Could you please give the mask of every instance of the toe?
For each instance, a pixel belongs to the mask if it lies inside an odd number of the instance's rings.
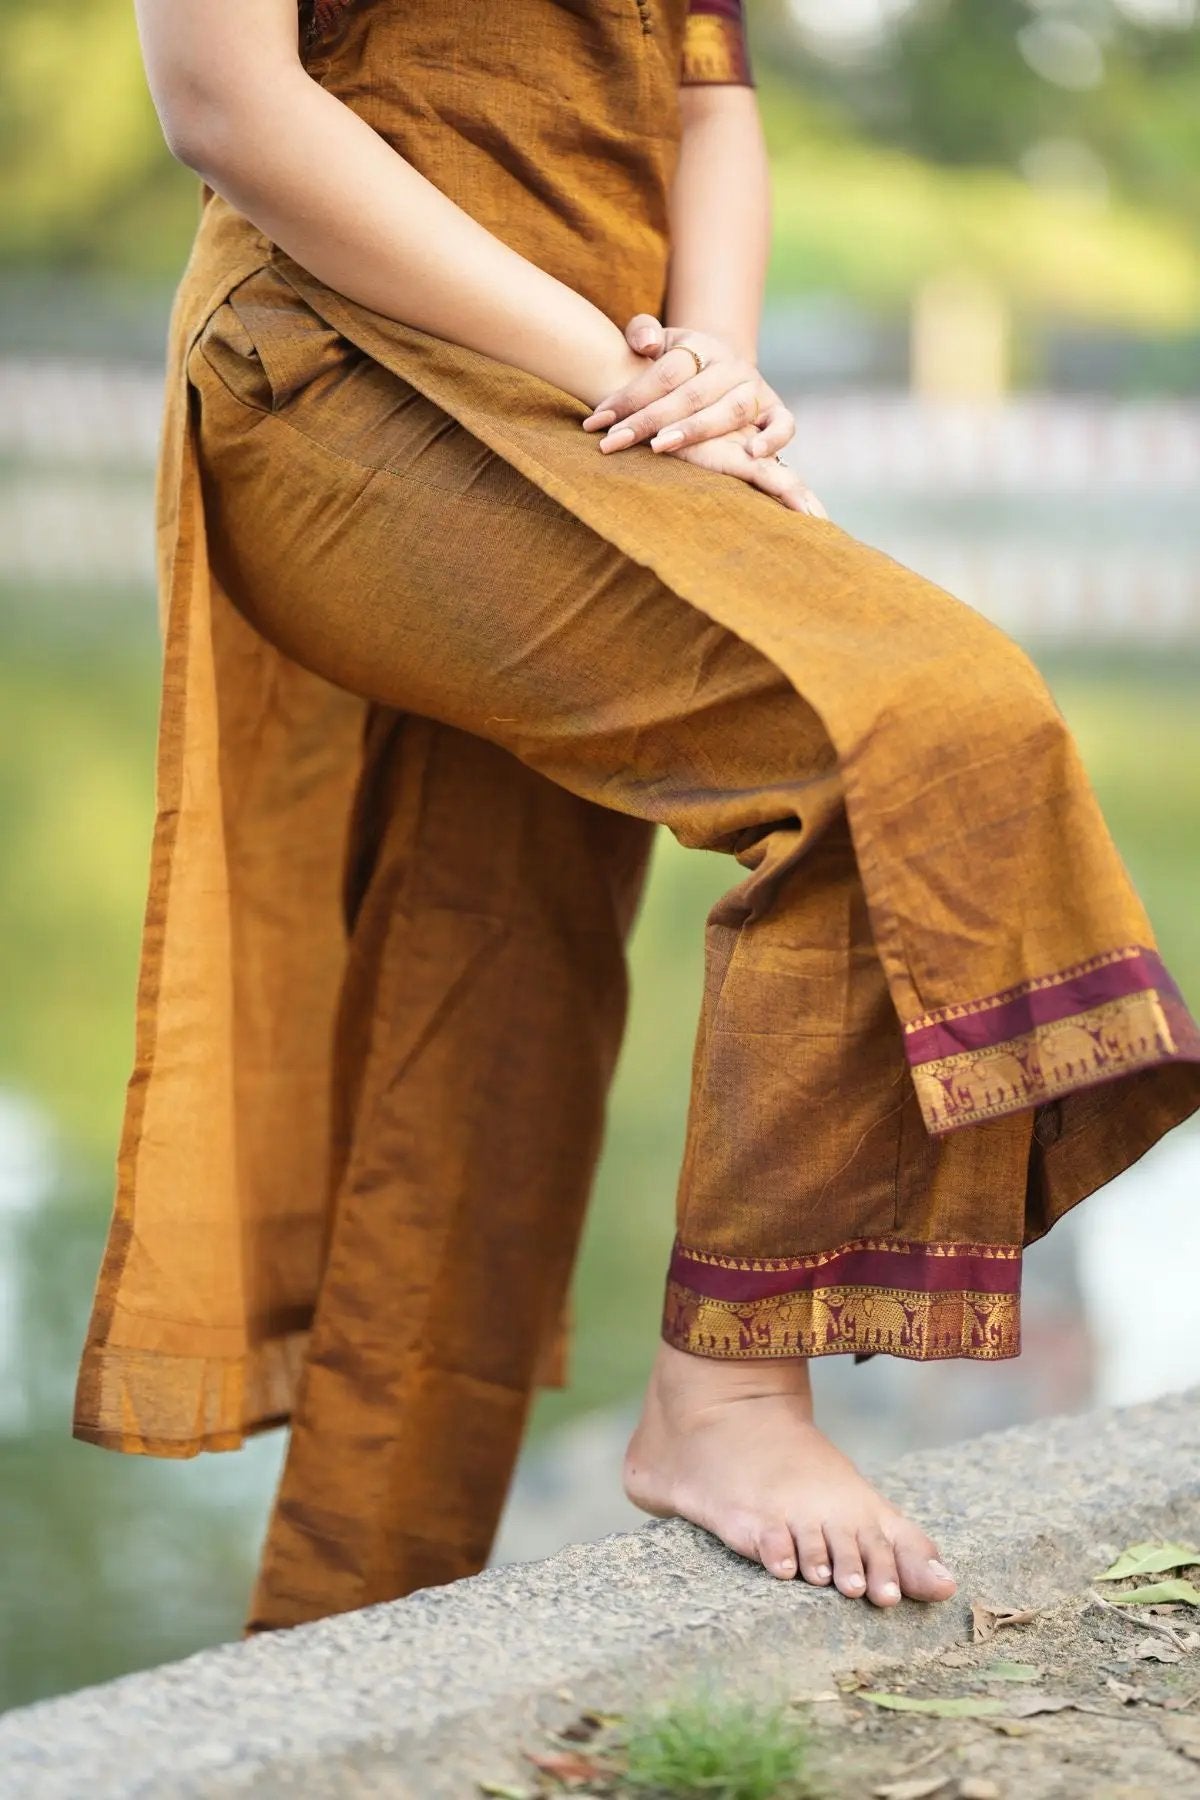
[[[936,1545],[915,1527],[902,1520],[892,1540],[902,1591],[911,1598],[929,1602],[948,1599],[956,1592],[957,1584],[954,1577],[941,1561]]]
[[[827,1586],[830,1582],[832,1573],[831,1558],[823,1532],[816,1526],[802,1527],[793,1525],[792,1533],[797,1549],[800,1572],[806,1582],[815,1585]]]
[[[790,1529],[784,1523],[772,1523],[763,1527],[758,1536],[757,1551],[764,1568],[779,1579],[793,1579],[797,1572],[797,1552]]]
[[[901,1587],[893,1546],[880,1528],[860,1530],[858,1542],[867,1577],[867,1595],[876,1606],[886,1607],[896,1605],[901,1598]]]
[[[862,1596],[866,1588],[866,1577],[856,1538],[848,1531],[838,1531],[827,1527],[824,1533],[832,1556],[833,1582],[840,1592],[848,1597],[857,1598]]]

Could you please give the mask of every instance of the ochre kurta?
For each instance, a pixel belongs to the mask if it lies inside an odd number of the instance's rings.
[[[739,859],[746,877],[713,913],[664,1332],[679,1347],[708,1356],[1015,1354],[1021,1249],[1200,1105],[1200,1034],[1171,982],[1058,711],[1028,658],[975,612],[832,525],[786,510],[742,482],[639,448],[603,458],[578,423],[588,409],[547,382],[357,306],[304,272],[218,197],[209,199],[173,315],[158,507],[165,649],[156,831],[116,1208],[79,1377],[76,1434],[121,1450],[188,1456],[293,1416],[296,1425],[251,1624],[282,1625],[463,1573],[485,1557],[535,1376],[556,1335],[625,1011],[623,948],[655,824]],[[662,314],[686,11],[683,0],[370,1],[319,21],[309,70],[472,215],[623,324],[637,311]],[[576,704],[553,712],[579,666],[608,673],[613,756]],[[576,569],[580,596],[549,634],[533,614]],[[233,595],[209,554],[216,528],[229,564],[255,571]],[[498,616],[512,633],[480,667],[470,661]],[[543,685],[538,705],[510,681],[522,662]],[[679,662],[646,673],[671,632]],[[510,585],[484,591],[497,553]]]

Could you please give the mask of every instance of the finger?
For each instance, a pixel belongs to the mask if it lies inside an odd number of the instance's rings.
[[[651,447],[657,452],[681,448],[685,445],[723,436],[754,423],[757,415],[758,404],[754,381],[746,381],[724,392],[715,402],[671,423],[650,438]],[[635,422],[627,419],[626,426]]]
[[[670,429],[680,421],[689,419],[715,402],[728,392],[728,380],[718,372],[707,370],[701,373],[694,372],[676,385],[664,396],[656,397],[612,425],[601,444],[609,449],[626,448],[635,442],[649,441],[663,429]],[[725,433],[717,432],[703,435],[719,436]]]
[[[684,352],[664,351],[646,369],[623,387],[600,400],[593,412],[583,421],[585,428],[602,420],[606,423],[620,419],[661,399],[680,385],[695,368],[693,359]]]
[[[760,414],[756,422],[757,434],[749,446],[751,456],[774,455],[786,447],[795,435],[795,421],[790,411],[782,405],[773,405]]]
[[[647,355],[655,353],[665,338],[664,328],[658,319],[647,313],[638,313],[631,318],[626,327],[625,334],[627,341],[632,349],[639,354]]]
[[[749,472],[747,478],[751,484],[768,493],[790,508],[820,519],[827,519],[828,515],[820,500],[804,483],[795,471],[771,458],[763,460],[748,458],[747,465]]]
[[[632,425],[632,415],[660,404],[669,396],[684,396],[649,422],[652,428],[669,419],[684,416],[746,381],[757,381],[757,373],[748,363],[724,356],[699,371],[690,352],[678,345],[662,352],[645,372],[640,374],[624,387],[600,401],[590,419],[595,419],[602,413],[611,413],[616,420]],[[639,423],[634,435],[611,447],[624,447],[651,433],[642,430]]]

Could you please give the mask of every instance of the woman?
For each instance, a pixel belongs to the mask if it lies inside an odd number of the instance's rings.
[[[821,1354],[999,1358],[1017,1354],[1021,1249],[1198,1106],[1200,1036],[1166,970],[1055,702],[1023,652],[970,608],[838,530],[779,456],[793,421],[755,367],[769,209],[762,137],[737,8],[726,0],[324,0],[298,29],[292,0],[139,0],[150,82],[172,150],[204,177],[206,203],[174,313],[159,502],[165,660],[156,831],[116,1208],[80,1374],[75,1432],[109,1447],[169,1456],[224,1449],[290,1416],[293,1431],[247,1631],[288,1625],[466,1574],[485,1560],[535,1384],[556,1378],[563,1304],[625,1009],[624,949],[654,826],[737,859],[742,876],[712,911],[662,1344],[625,1469],[628,1492],[648,1512],[682,1514],[769,1570],[888,1604],[955,1592],[933,1542],[872,1489],[813,1424],[807,1360]]]

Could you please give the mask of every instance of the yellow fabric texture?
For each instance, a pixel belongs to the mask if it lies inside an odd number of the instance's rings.
[[[1200,1047],[1048,688],[1020,649],[970,608],[875,550],[734,480],[639,448],[607,457],[579,427],[587,407],[543,380],[362,308],[308,275],[219,198],[209,197],[173,313],[158,509],[164,658],[154,843],[116,1203],[78,1381],[76,1435],[119,1450],[185,1457],[291,1419],[291,1441],[247,1629],[285,1626],[466,1574],[486,1559],[535,1381],[551,1367],[625,1012],[624,950],[656,824],[729,858],[739,878],[711,917],[664,1333],[695,1354],[742,1357],[882,1350],[910,1356],[1014,1354],[1020,1249],[1200,1105]],[[377,0],[340,18],[312,49],[310,71],[488,228],[592,299],[618,324],[662,307],[684,5],[615,6]]]

